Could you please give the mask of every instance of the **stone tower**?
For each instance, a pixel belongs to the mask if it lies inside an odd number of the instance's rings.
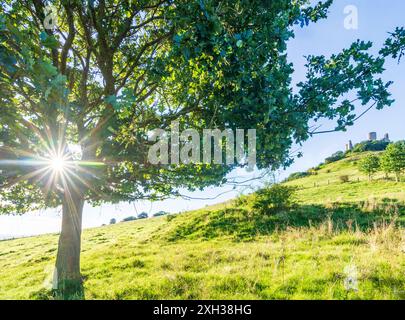
[[[346,144],[346,151],[350,151],[353,150],[353,144],[351,140],[350,139],[348,144]]]
[[[367,140],[372,141],[376,141],[377,139],[377,133],[375,132],[370,132],[369,135],[369,139]]]

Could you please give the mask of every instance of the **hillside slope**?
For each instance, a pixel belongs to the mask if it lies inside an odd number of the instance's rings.
[[[320,166],[315,175],[295,180],[285,184],[290,185],[299,186],[298,197],[300,203],[317,203],[322,204],[338,202],[380,201],[390,199],[394,199],[397,201],[405,201],[405,183],[401,182],[396,182],[392,176],[388,181],[383,173],[378,173],[373,177],[373,181],[369,182],[367,177],[359,172],[358,167],[358,162],[369,153],[362,153],[352,155],[342,160],[329,164]],[[349,183],[342,183],[339,178],[346,175],[349,179]]]
[[[369,182],[357,172],[354,157],[322,167],[315,175],[286,183],[300,187],[296,194],[299,205],[290,210],[269,216],[258,215],[236,201],[206,209],[178,215],[124,223],[87,230],[83,233],[82,268],[86,299],[405,299],[405,216],[403,205],[405,184],[380,180]],[[46,299],[51,297],[52,274],[57,245],[57,234],[0,242],[0,299]],[[349,175],[351,182],[342,184],[338,178],[342,175]]]

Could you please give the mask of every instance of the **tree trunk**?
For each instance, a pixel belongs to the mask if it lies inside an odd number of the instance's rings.
[[[78,299],[83,298],[83,289],[80,271],[81,232],[82,228],[82,216],[84,201],[82,193],[73,187],[65,193],[62,205],[63,209],[62,222],[62,226],[59,241],[57,257],[54,278],[54,288],[59,298],[66,299]]]

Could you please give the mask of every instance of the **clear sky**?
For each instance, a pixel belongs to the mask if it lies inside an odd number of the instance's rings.
[[[404,25],[405,17],[405,0],[336,0],[331,9],[328,19],[301,29],[297,27],[296,38],[289,43],[288,51],[289,59],[295,66],[294,83],[305,79],[304,56],[311,54],[328,56],[340,51],[358,39],[373,41],[376,53],[387,37],[389,31],[393,31],[395,27]],[[339,150],[344,150],[346,143],[351,140],[355,143],[366,139],[369,131],[376,131],[380,139],[385,133],[389,133],[392,140],[405,139],[405,60],[399,66],[396,61],[389,61],[386,72],[383,77],[386,81],[390,80],[394,81],[391,91],[396,101],[392,107],[379,111],[373,110],[345,132],[321,135],[314,137],[303,144],[301,151],[305,157],[298,159],[288,170],[275,174],[280,180],[292,172],[305,170],[322,162],[324,158]],[[86,228],[108,223],[111,218],[121,219],[145,211],[151,214],[161,210],[176,212],[199,208],[235,197],[239,192],[245,192],[261,184],[257,182],[252,182],[234,190],[230,187],[224,188],[209,188],[203,192],[197,192],[189,195],[196,198],[216,198],[212,200],[193,200],[173,199],[157,203],[143,202],[113,206],[107,205],[97,208],[85,207],[83,224]],[[5,237],[14,236],[31,235],[50,232],[58,232],[60,224],[60,210],[49,210],[42,212],[37,212],[22,216],[0,216],[0,239]],[[344,10],[347,5],[354,5],[358,11],[358,30],[347,30],[344,26],[345,15]],[[241,178],[246,177],[259,176],[258,171],[250,175],[243,170],[239,170],[231,175]],[[326,121],[322,130],[331,128]]]

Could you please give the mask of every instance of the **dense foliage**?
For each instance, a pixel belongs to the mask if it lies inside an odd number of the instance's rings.
[[[359,163],[359,167],[360,171],[368,175],[369,179],[370,180],[371,180],[373,175],[379,171],[380,167],[380,159],[377,155],[371,154],[363,158]]]
[[[344,158],[345,157],[345,153],[342,151],[338,151],[329,157],[325,159],[325,164],[327,164],[335,162],[340,160]]]
[[[356,144],[351,152],[357,153],[361,152],[372,151],[384,151],[390,143],[390,142],[382,140],[379,140],[375,141],[364,141],[360,143]]]
[[[286,183],[287,181],[291,181],[303,178],[308,176],[311,175],[309,172],[296,172],[291,174],[285,179]]]
[[[1,45],[0,64],[1,86],[0,133],[3,157],[20,160],[48,157],[49,150],[65,152],[67,144],[81,146],[77,158],[84,162],[101,162],[102,166],[87,166],[85,174],[77,168],[71,178],[86,200],[93,203],[127,201],[145,198],[157,199],[172,194],[180,187],[193,189],[226,182],[223,177],[235,166],[193,165],[151,166],[146,158],[148,148],[147,131],[157,128],[167,129],[173,119],[179,120],[181,129],[210,127],[225,128],[257,129],[257,164],[259,168],[276,168],[289,165],[292,160],[289,151],[292,144],[302,142],[311,136],[310,122],[325,118],[337,120],[337,131],[354,123],[356,102],[363,106],[373,104],[379,109],[392,103],[387,90],[390,83],[385,83],[378,77],[383,71],[384,59],[370,55],[371,43],[359,41],[332,57],[308,56],[307,80],[298,84],[298,91],[293,93],[291,81],[293,67],[288,60],[286,43],[294,36],[294,26],[302,27],[326,17],[331,0],[309,7],[307,1],[175,1],[105,1],[20,1],[6,0],[0,7],[0,29]],[[3,167],[1,200],[2,212],[23,212],[43,207],[61,204],[61,181],[49,181],[49,177],[32,173],[42,169],[37,167]],[[58,16],[55,29],[44,29],[45,7],[50,4],[57,8]],[[349,92],[358,94],[354,103],[345,98]]]
[[[383,171],[387,174],[391,173],[395,175],[397,181],[400,181],[401,177],[405,170],[405,141],[400,141],[389,145],[386,150],[382,155],[381,160],[381,167]]]

